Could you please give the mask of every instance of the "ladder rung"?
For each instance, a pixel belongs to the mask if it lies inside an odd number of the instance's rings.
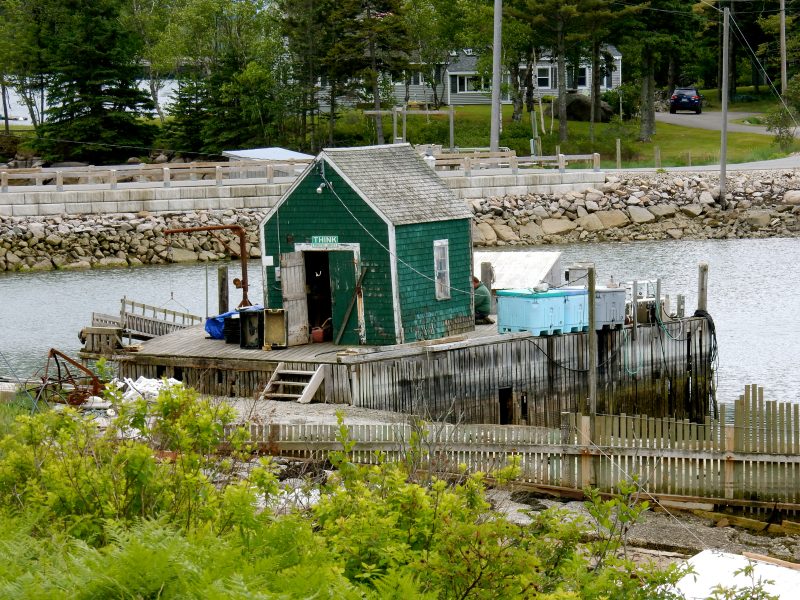
[[[264,397],[268,399],[274,399],[278,400],[283,399],[296,399],[300,398],[303,394],[297,394],[275,393],[270,393],[272,392],[264,394]]]
[[[294,375],[313,376],[315,372],[314,371],[292,370],[281,369],[277,374]]]
[[[304,387],[308,385],[309,381],[304,381],[300,382],[296,381],[290,381],[276,380],[272,382],[273,386],[283,385],[292,386],[300,386]]]

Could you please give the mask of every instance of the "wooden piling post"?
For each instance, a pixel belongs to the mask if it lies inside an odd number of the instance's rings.
[[[596,280],[596,275],[594,266],[590,266],[588,270],[588,335],[589,371],[588,375],[589,387],[589,411],[592,416],[596,415],[597,411],[597,343],[595,302]]]
[[[655,168],[661,168],[661,158],[660,147],[655,145],[654,150],[654,158]]]
[[[228,265],[223,265],[218,267],[218,314],[222,314],[229,311],[228,296]]]
[[[9,177],[8,172],[4,171],[0,175],[0,190],[4,193],[8,192],[9,181]]]
[[[708,264],[704,262],[699,263],[698,278],[698,301],[697,310],[707,311],[708,276]]]
[[[619,171],[621,168],[621,141],[618,137],[616,140],[616,167]]]
[[[223,182],[223,170],[222,166],[216,166],[215,169],[215,178],[216,184],[217,186],[221,186]]]
[[[166,167],[162,170],[163,175],[162,177],[163,187],[170,187],[171,185],[170,174],[170,169]]]
[[[397,107],[395,106],[392,112],[393,124],[393,137],[392,144],[397,143],[398,135],[398,128]]]
[[[685,296],[681,294],[677,294],[677,304],[676,311],[677,317],[682,318],[685,316]]]
[[[599,153],[593,153],[592,158],[593,166],[593,170],[594,172],[598,172],[600,171],[601,161],[601,157]]]

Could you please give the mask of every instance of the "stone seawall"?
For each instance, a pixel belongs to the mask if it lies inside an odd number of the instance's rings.
[[[476,246],[530,246],[581,241],[732,238],[800,236],[800,174],[787,170],[734,173],[729,177],[725,208],[720,201],[717,174],[626,173],[606,176],[605,181],[583,191],[498,196],[469,200],[475,215],[473,232]],[[229,256],[225,246],[206,232],[165,236],[164,229],[221,224],[237,224],[247,228],[250,257],[259,257],[258,224],[266,212],[265,207],[152,213],[144,211],[97,215],[0,216],[0,271],[71,269],[218,260]],[[234,236],[221,232],[231,243],[238,244]]]

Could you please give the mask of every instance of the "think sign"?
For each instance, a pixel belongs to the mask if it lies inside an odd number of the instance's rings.
[[[312,236],[312,244],[338,244],[338,236]]]

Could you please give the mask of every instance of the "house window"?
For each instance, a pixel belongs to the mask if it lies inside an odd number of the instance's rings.
[[[410,85],[424,85],[424,78],[420,72],[412,72],[410,74],[409,81]]]
[[[477,92],[482,91],[484,86],[481,77],[470,75],[451,75],[451,93]]]
[[[538,67],[537,70],[537,88],[550,88],[550,67]]]
[[[436,299],[441,300],[450,299],[451,295],[450,290],[449,257],[449,239],[434,240],[434,259],[435,287]]]
[[[587,67],[580,67],[577,71],[577,87],[587,87]]]
[[[606,73],[604,78],[605,82],[605,86],[607,89],[611,89],[613,85],[612,78],[612,74],[613,73],[610,72]]]

